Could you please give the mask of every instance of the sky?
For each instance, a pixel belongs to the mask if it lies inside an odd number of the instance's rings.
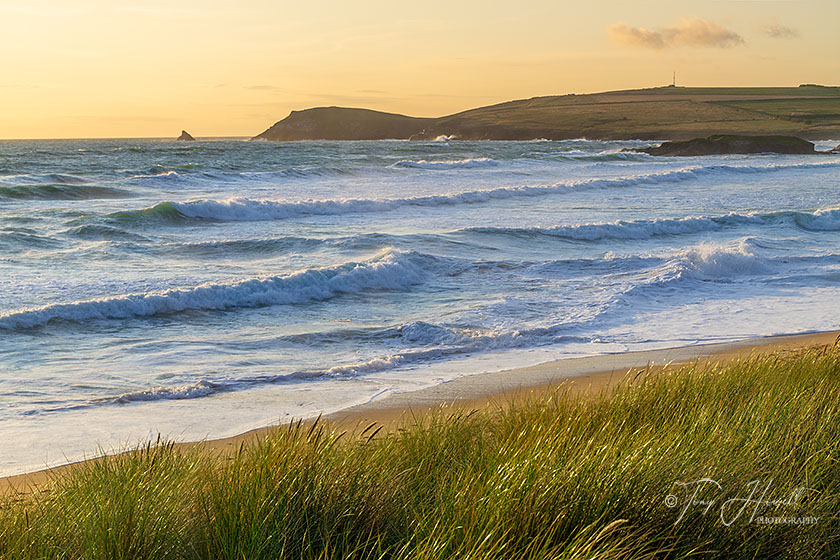
[[[440,116],[479,106],[541,95],[593,92],[667,85],[676,70],[678,86],[794,86],[804,82],[840,86],[840,3],[836,0],[726,0],[682,1],[614,0],[442,1],[406,2],[363,0],[333,2],[272,0],[66,1],[0,0],[0,138],[176,137],[183,128],[195,136],[254,136],[295,110],[330,105],[362,107],[417,116]]]

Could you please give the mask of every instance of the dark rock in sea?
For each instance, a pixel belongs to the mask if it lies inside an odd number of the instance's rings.
[[[777,135],[771,136],[754,136],[717,134],[704,138],[698,138],[690,140],[665,142],[660,146],[634,150],[656,156],[694,156],[732,154],[773,153],[788,154],[816,154],[814,144],[798,137]]]
[[[840,145],[839,145],[832,150],[830,150],[830,153],[840,153]]]
[[[182,130],[181,134],[177,139],[177,141],[195,141],[195,138],[188,133],[187,131],[183,130]]]

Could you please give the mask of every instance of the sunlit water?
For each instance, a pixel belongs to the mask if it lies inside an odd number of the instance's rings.
[[[231,141],[181,143],[147,140],[0,142],[0,474],[20,472],[131,443],[158,433],[184,439],[224,436],[283,419],[317,414],[469,373],[558,358],[837,328],[840,303],[840,156],[734,156],[707,158],[659,158],[619,152],[639,142],[324,142],[278,143]]]

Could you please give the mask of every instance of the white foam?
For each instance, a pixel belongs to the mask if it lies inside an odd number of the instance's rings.
[[[196,383],[188,385],[173,387],[160,386],[147,389],[122,394],[115,399],[116,402],[123,403],[142,401],[173,400],[179,400],[206,397],[216,392],[216,386],[203,380]]]
[[[185,184],[194,184],[199,185],[225,183],[233,184],[261,182],[271,184],[284,180],[335,175],[343,175],[352,173],[350,169],[346,169],[318,166],[320,167],[310,167],[290,168],[276,171],[242,172],[229,172],[211,171],[191,172],[172,170],[168,170],[164,168],[130,176],[126,180],[154,183],[160,181],[167,183],[175,182]]]
[[[702,243],[697,246],[681,252],[669,263],[669,267],[675,267],[679,272],[679,276],[686,276],[701,280],[708,279],[723,280],[741,276],[766,274],[771,272],[772,262],[769,258],[757,254],[754,242],[750,237],[740,241],[736,247],[711,243]]]
[[[461,232],[503,235],[542,235],[582,241],[596,241],[606,239],[642,240],[657,236],[690,234],[716,231],[726,227],[773,224],[784,222],[795,224],[805,229],[824,231],[835,231],[840,229],[840,208],[818,209],[813,213],[793,211],[781,211],[761,213],[733,213],[717,216],[705,216],[626,221],[622,220],[613,222],[584,224],[543,228],[515,228],[475,227],[462,229]]]
[[[741,218],[748,220],[752,218],[734,214],[729,216],[719,217],[693,217],[666,219],[627,221],[622,220],[608,223],[600,223],[560,226],[549,228],[469,228],[460,231],[493,234],[510,234],[514,235],[533,234],[583,241],[595,241],[605,239],[645,239],[656,236],[665,235],[675,235],[697,233],[717,230],[730,222],[734,222]]]
[[[0,328],[9,329],[32,328],[56,320],[79,322],[101,319],[115,319],[150,316],[189,310],[219,310],[240,307],[255,307],[325,300],[340,294],[382,289],[394,290],[403,289],[422,281],[433,258],[419,253],[387,250],[372,259],[364,262],[348,262],[335,267],[309,269],[289,275],[249,279],[231,283],[209,283],[190,288],[183,288],[27,308],[0,314]]]
[[[493,159],[484,157],[486,158],[470,158],[458,160],[447,160],[437,161],[419,160],[415,161],[411,160],[402,160],[394,164],[393,167],[411,168],[433,170],[466,169],[493,167],[499,166],[499,162]]]
[[[602,179],[593,179],[544,185],[508,187],[460,192],[448,194],[390,199],[348,199],[314,200],[294,202],[240,198],[233,198],[225,200],[200,200],[184,202],[163,202],[156,206],[162,208],[170,206],[183,216],[190,218],[224,221],[267,221],[288,219],[306,215],[339,215],[355,213],[373,213],[409,207],[432,207],[465,204],[485,203],[490,201],[520,197],[537,197],[567,192],[571,190],[616,188],[684,181],[708,175],[734,173],[755,173],[840,166],[840,162],[832,163],[796,164],[788,165],[770,164],[758,166],[690,166],[674,170]],[[143,213],[151,217],[155,216],[147,208],[136,211],[119,213],[124,216]]]

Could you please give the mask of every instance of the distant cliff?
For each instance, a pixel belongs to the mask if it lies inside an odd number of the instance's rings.
[[[549,96],[508,102],[437,118],[418,118],[363,109],[325,107],[296,111],[254,138],[279,141],[324,139],[343,140],[407,139],[430,140],[443,136],[466,140],[526,140],[543,138],[553,140],[585,137],[591,139],[663,139],[681,140],[718,134],[791,135],[814,140],[840,137],[840,88],[832,87],[803,86],[790,88],[657,88],[578,95]]]
[[[408,138],[431,123],[434,119],[417,118],[365,109],[325,107],[292,112],[288,117],[276,123],[253,139],[258,140],[288,141],[313,139],[334,140],[360,140],[403,139]]]

